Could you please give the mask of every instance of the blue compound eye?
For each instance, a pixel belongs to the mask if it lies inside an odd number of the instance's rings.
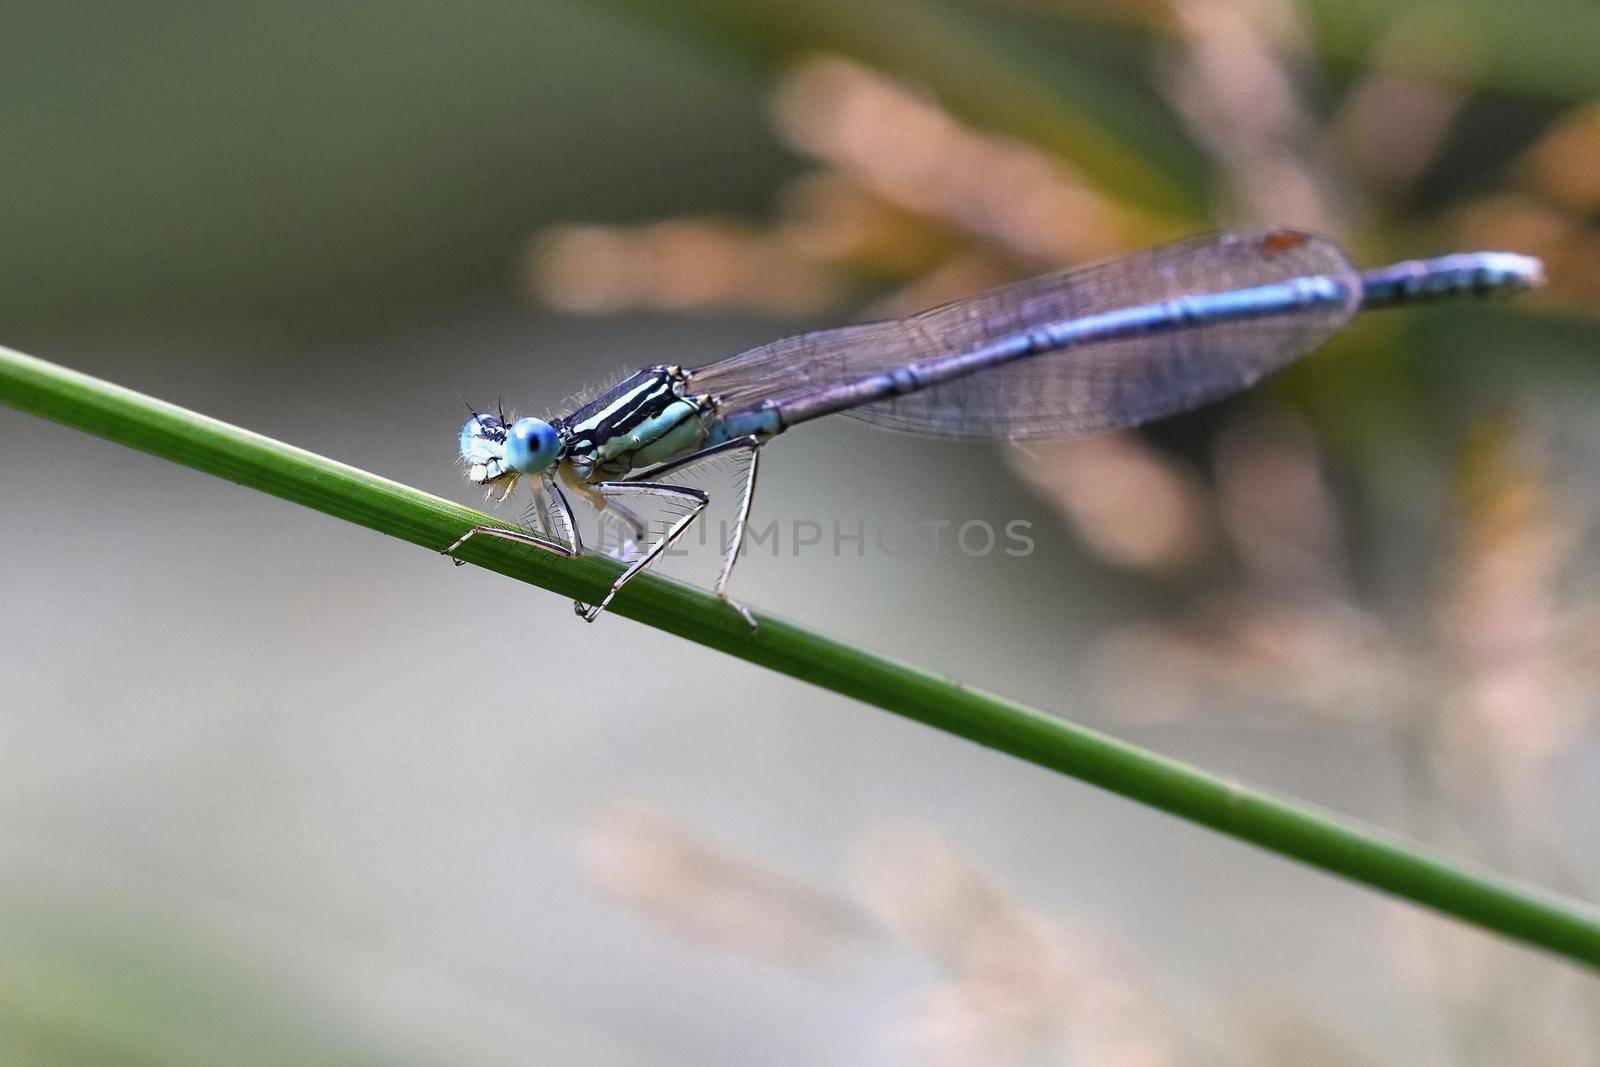
[[[549,467],[556,460],[560,447],[560,438],[555,428],[543,420],[529,417],[517,420],[508,430],[505,446],[505,459],[510,467],[525,475],[537,474]]]

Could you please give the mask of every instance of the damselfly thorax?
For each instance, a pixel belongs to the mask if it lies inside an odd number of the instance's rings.
[[[623,477],[636,469],[661,463],[698,450],[707,442],[715,419],[716,404],[709,394],[691,392],[689,378],[680,366],[662,365],[640,371],[555,424],[562,443],[562,457],[577,478],[588,483]]]
[[[1198,238],[995,289],[903,319],[862,324],[786,338],[698,368],[661,365],[641,371],[565,416],[515,420],[474,412],[460,434],[460,453],[470,481],[509,492],[521,476],[536,481],[538,531],[475,527],[448,550],[479,534],[530,544],[566,555],[583,552],[568,493],[575,493],[630,531],[629,564],[599,605],[575,605],[592,622],[626,583],[676,540],[710,502],[706,491],[685,483],[689,467],[712,462],[733,472],[739,503],[715,591],[723,598],[744,537],[761,445],[791,426],[837,412],[908,432],[976,439],[1057,438],[1134,425],[1195,408],[1236,392],[1311,351],[1342,329],[1358,310],[1469,296],[1518,293],[1542,283],[1542,266],[1531,257],[1495,252],[1458,254],[1359,272],[1333,243],[1310,233],[1272,228]],[[647,498],[667,504],[672,520],[649,530],[634,511]]]

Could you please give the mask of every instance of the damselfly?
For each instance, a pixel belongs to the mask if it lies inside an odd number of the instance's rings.
[[[947,437],[1022,440],[1061,437],[1133,425],[1191,409],[1240,390],[1323,344],[1363,308],[1391,307],[1417,301],[1524,291],[1542,283],[1541,263],[1527,256],[1495,252],[1458,254],[1359,272],[1331,241],[1304,232],[1275,229],[1233,232],[1187,240],[1102,263],[1008,285],[898,320],[865,323],[783,339],[698,368],[653,365],[558,418],[517,418],[474,412],[459,435],[467,478],[508,498],[520,478],[538,479],[532,517],[546,536],[495,527],[474,527],[446,551],[452,553],[474,535],[508,539],[572,556],[584,551],[568,493],[629,529],[633,558],[598,605],[575,604],[579,615],[591,622],[629,581],[675,542],[710,502],[706,491],[684,483],[688,468],[712,461],[732,467],[739,493],[734,527],[725,545],[716,592],[754,625],[753,617],[726,592],[742,543],[756,481],[758,451],[767,440],[802,422],[838,412],[892,429]],[[651,532],[636,513],[647,501],[668,504],[672,519]]]

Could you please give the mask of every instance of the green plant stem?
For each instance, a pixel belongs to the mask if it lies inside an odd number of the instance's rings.
[[[645,574],[616,599],[613,612],[1015,756],[1269,850],[1591,966],[1600,967],[1600,915],[1591,906],[1473,870],[1381,832],[1289,800],[1275,798],[1038,711],[890,661],[763,613],[756,634],[714,596]],[[471,526],[495,521],[477,511],[301,449],[26,355],[0,348],[0,402],[440,552]],[[615,562],[593,557],[572,560],[479,538],[459,553],[469,562],[568,597],[595,600],[619,571]]]

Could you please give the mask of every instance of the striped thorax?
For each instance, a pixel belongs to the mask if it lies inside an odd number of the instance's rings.
[[[579,480],[593,482],[621,477],[636,468],[651,466],[697,448],[706,440],[715,405],[711,397],[689,392],[687,376],[680,366],[654,366],[639,372],[561,421],[565,460]]]

